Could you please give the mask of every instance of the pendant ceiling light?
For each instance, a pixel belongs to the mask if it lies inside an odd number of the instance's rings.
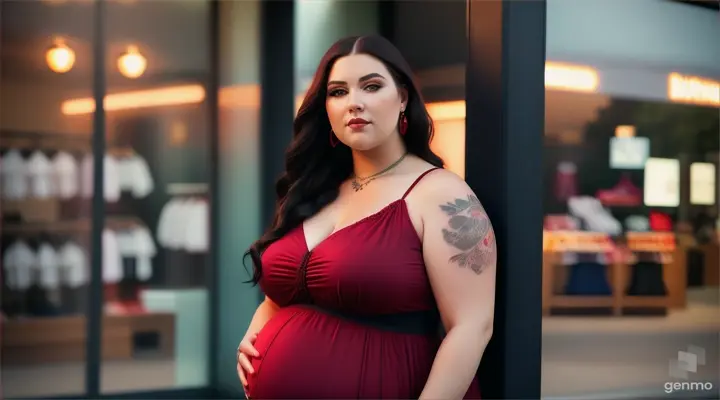
[[[51,70],[57,73],[65,73],[71,70],[75,61],[75,52],[63,42],[65,41],[61,39],[56,39],[54,45],[46,52],[46,62]]]
[[[138,46],[131,45],[123,55],[118,58],[118,69],[125,77],[132,78],[138,78],[145,72],[147,65],[147,60],[139,51]]]

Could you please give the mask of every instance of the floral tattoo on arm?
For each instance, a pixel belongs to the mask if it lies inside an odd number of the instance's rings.
[[[466,199],[458,198],[451,202],[440,205],[441,210],[449,216],[448,227],[442,231],[444,240],[459,252],[451,257],[449,261],[458,265],[462,268],[468,268],[478,275],[482,273],[487,267],[495,265],[497,256],[494,233],[489,219],[478,198],[469,194]]]

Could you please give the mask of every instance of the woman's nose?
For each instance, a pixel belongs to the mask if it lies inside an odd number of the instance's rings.
[[[358,91],[351,91],[348,97],[348,107],[349,111],[355,111],[353,112],[361,111],[364,109],[364,105],[361,98],[361,95],[356,92]]]

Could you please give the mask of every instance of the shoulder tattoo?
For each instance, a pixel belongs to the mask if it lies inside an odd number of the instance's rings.
[[[440,205],[441,210],[449,216],[448,227],[442,230],[444,240],[455,249],[459,251],[449,259],[451,263],[456,264],[462,268],[468,268],[478,275],[482,273],[487,267],[495,264],[497,257],[494,233],[489,218],[477,197],[469,194],[466,199],[458,198],[451,202]]]

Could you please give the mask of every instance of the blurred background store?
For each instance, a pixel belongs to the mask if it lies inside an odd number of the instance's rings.
[[[85,394],[155,396],[241,395],[234,367],[234,350],[258,302],[259,292],[247,284],[241,254],[266,224],[270,187],[290,134],[274,128],[290,121],[323,52],[339,37],[379,32],[393,40],[416,71],[437,130],[433,145],[454,172],[465,176],[465,84],[468,49],[466,1],[390,1],[297,0],[292,14],[254,1],[182,1],[107,0],[100,15],[95,0],[0,1],[0,152],[2,156],[2,269],[1,386],[3,398],[81,396]],[[720,159],[720,21],[718,2],[685,2],[665,0],[547,1],[544,150],[544,255],[536,267],[543,269],[542,390],[543,398],[626,398],[667,395],[666,382],[709,382],[717,394],[720,321],[720,238],[718,166]],[[678,352],[695,353],[696,371],[688,373],[677,365]],[[95,110],[97,92],[105,95],[102,119]],[[93,164],[101,156],[104,172],[94,180]],[[102,257],[93,257],[93,248],[102,248]]]
[[[0,139],[3,180],[2,227],[3,274],[2,391],[5,398],[85,394],[87,367],[97,369],[101,394],[159,389],[204,387],[209,384],[209,343],[208,254],[208,205],[206,198],[210,176],[211,110],[206,94],[210,78],[210,1],[167,2],[126,0],[105,2],[105,13],[97,15],[94,1],[2,1],[1,5],[0,82]],[[104,218],[101,235],[101,298],[91,298],[93,219]],[[94,206],[94,158],[103,159],[102,209]],[[96,127],[94,94],[99,86],[106,94],[103,126]],[[97,47],[94,42],[97,24],[103,27],[102,75],[94,74]],[[101,304],[101,334],[92,334],[87,323],[92,304]],[[98,154],[93,134],[104,136],[104,154]],[[88,344],[96,344],[98,359],[87,352]]]
[[[547,0],[543,196],[544,213],[542,397],[550,398],[615,398],[670,395],[719,397],[718,365],[720,350],[720,235],[718,170],[720,144],[720,19],[717,1],[704,4],[653,0],[585,2],[567,0]],[[456,172],[463,175],[464,101],[452,93],[448,99],[430,98],[442,154]],[[464,65],[457,64],[419,71],[424,87],[447,93],[464,88]],[[678,366],[678,352],[696,354],[696,371],[688,372]],[[700,383],[703,389],[690,390],[679,384],[691,382]]]

